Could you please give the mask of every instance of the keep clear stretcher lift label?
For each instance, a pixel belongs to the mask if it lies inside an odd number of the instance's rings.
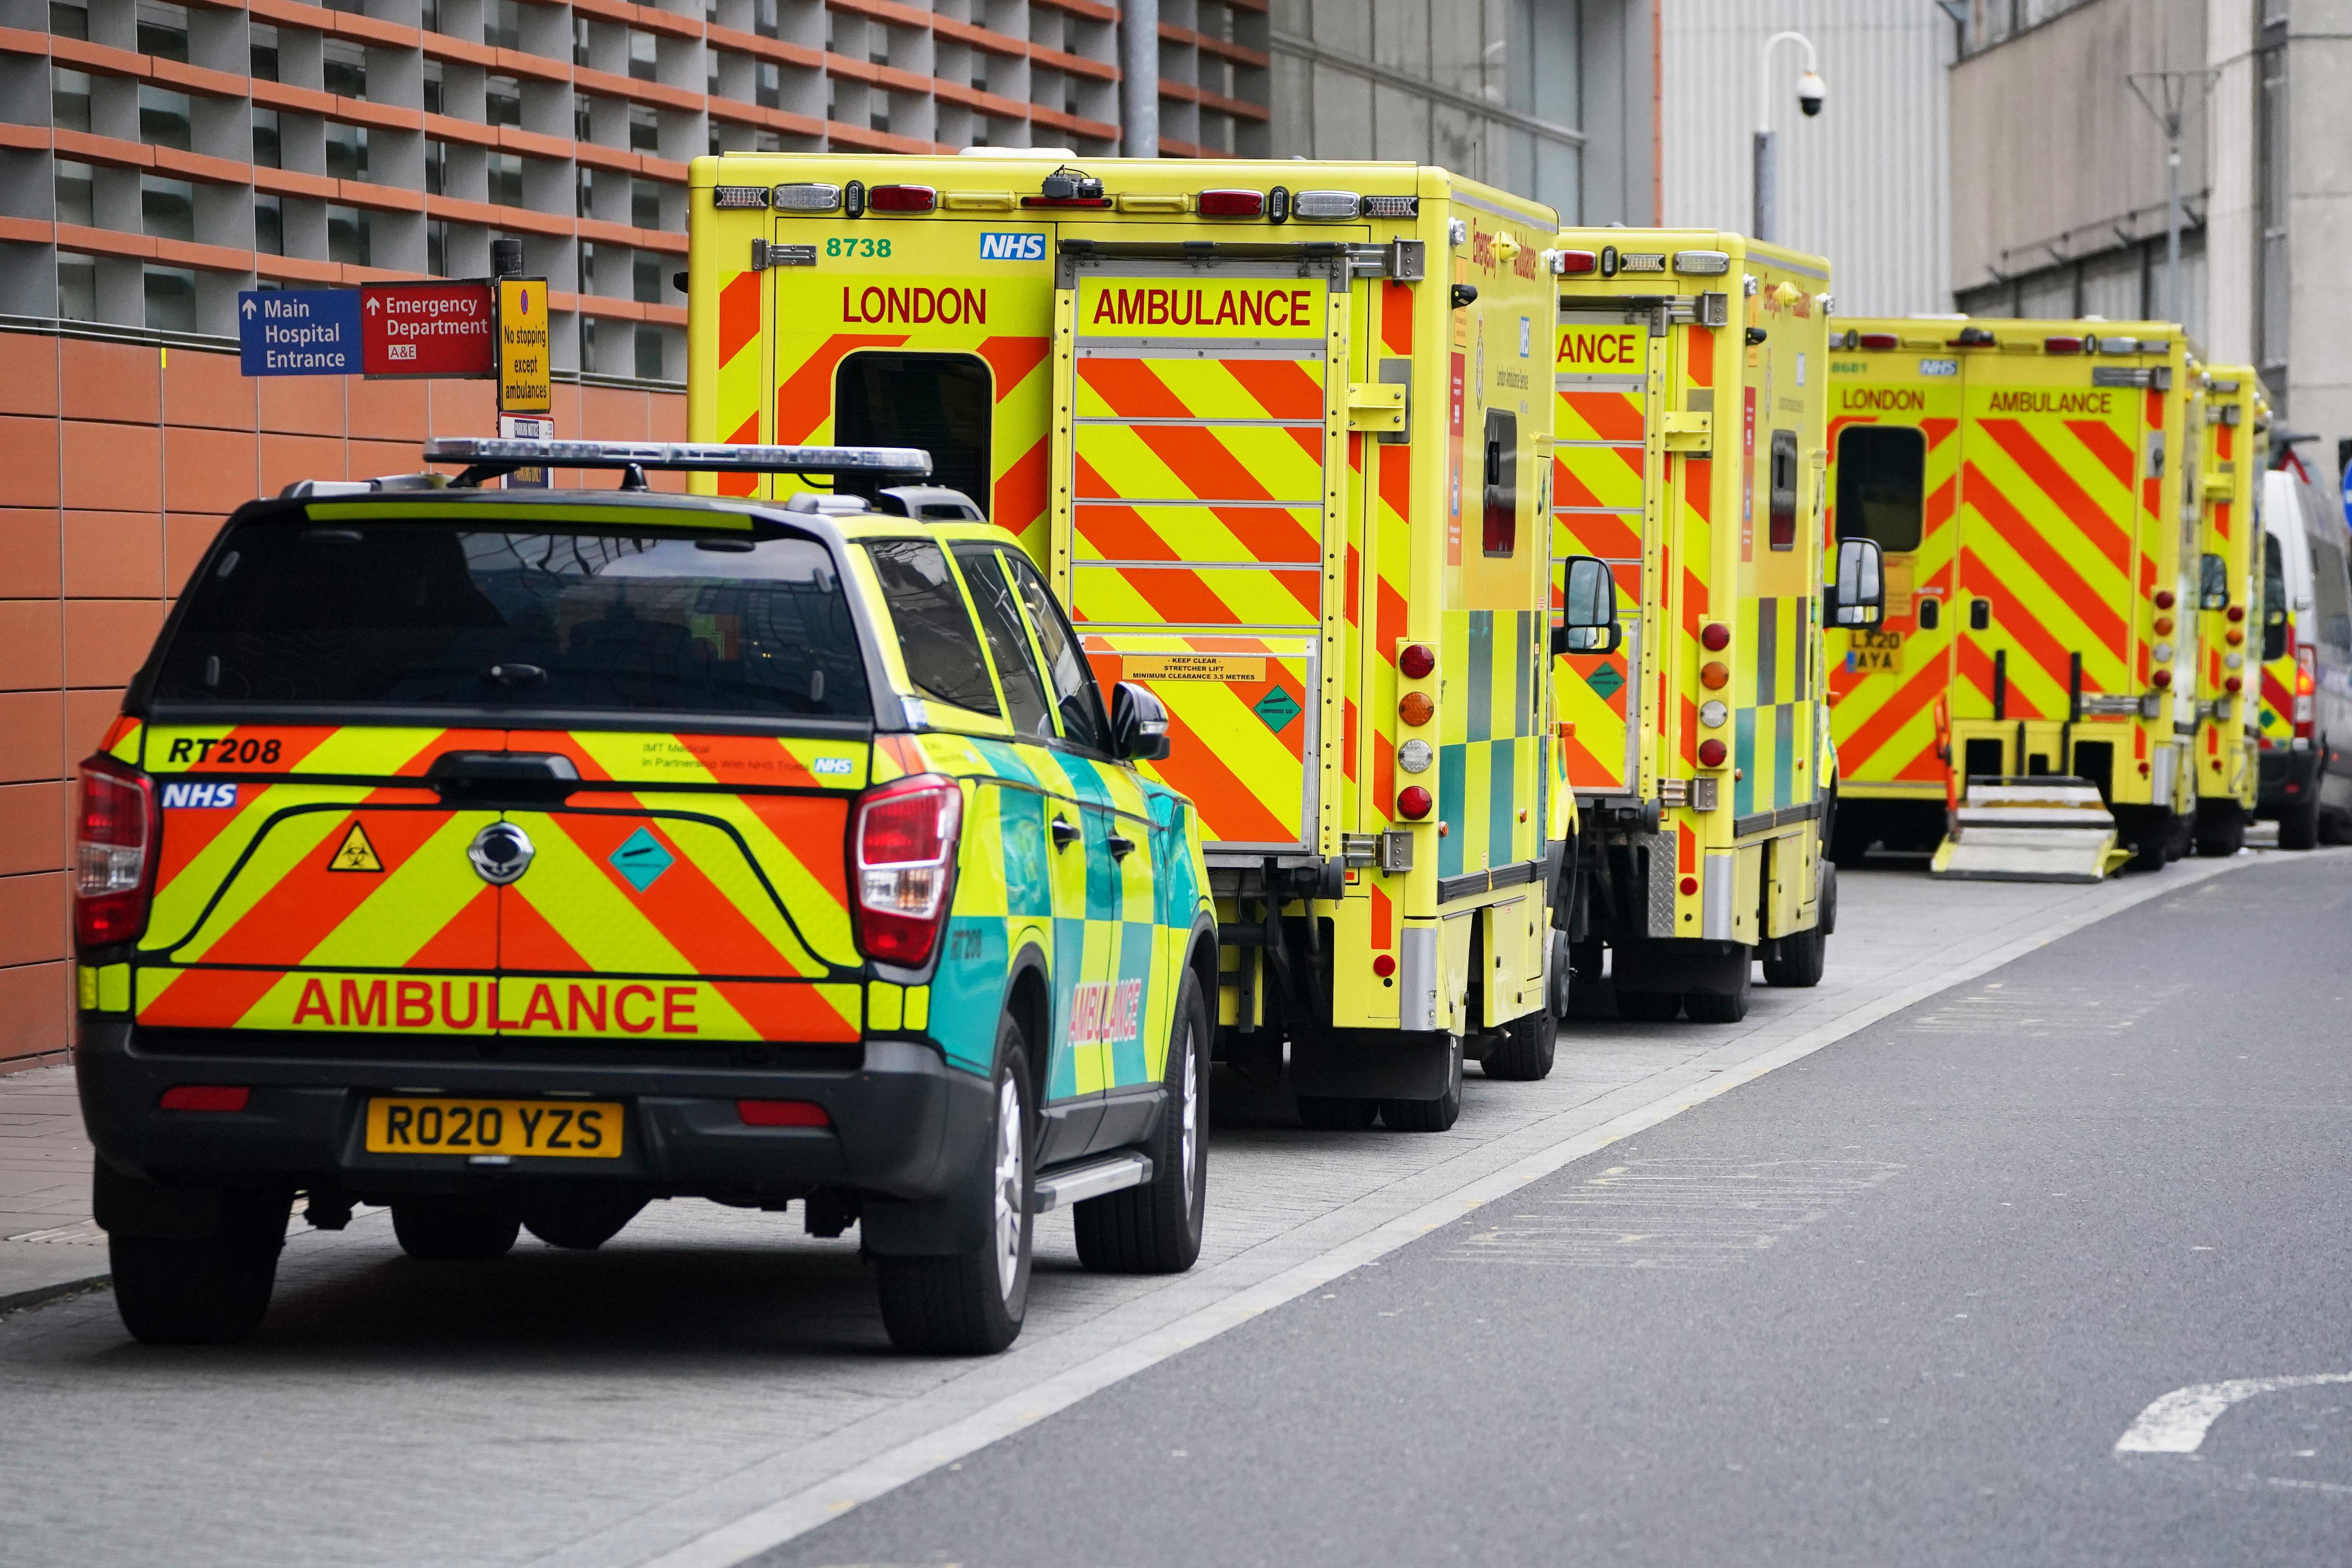
[[[491,289],[484,281],[364,286],[358,291],[362,367],[368,376],[490,377],[494,371]]]

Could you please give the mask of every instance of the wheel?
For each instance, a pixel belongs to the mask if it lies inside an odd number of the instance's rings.
[[[2144,836],[2132,841],[2133,858],[2128,863],[2131,869],[2146,871],[2160,870],[2173,858],[2166,851],[2172,836],[2168,815],[2156,818],[2154,826],[2144,829]]]
[[[2278,821],[2278,845],[2284,850],[2308,850],[2316,847],[2320,840],[2321,806],[2315,775],[2298,795],[2290,798],[2284,804]]]
[[[1814,926],[1804,931],[1788,934],[1780,939],[1778,957],[1764,960],[1763,969],[1766,984],[1778,987],[1810,988],[1818,984],[1825,970],[1826,942],[1834,930],[1836,887],[1834,865],[1824,864]]]
[[[1393,1131],[1440,1132],[1449,1130],[1457,1121],[1461,1109],[1464,1064],[1460,1037],[1449,1037],[1450,1059],[1447,1088],[1439,1097],[1430,1100],[1383,1100],[1378,1102],[1382,1123]]]
[[[2228,858],[2236,855],[2242,847],[2245,839],[2246,821],[2244,814],[2232,803],[2222,812],[2210,816],[2200,811],[2195,839],[2195,852],[2201,858]]]
[[[1158,1126],[1143,1148],[1155,1167],[1151,1182],[1078,1203],[1072,1213],[1081,1265],[1097,1272],[1170,1275],[1189,1269],[1199,1258],[1205,1219],[1208,1045],[1211,1033],[1196,978],[1188,968],[1181,985],[1171,1026],[1164,1083],[1168,1095]]]
[[[290,1194],[223,1194],[223,1217],[215,1235],[201,1239],[167,1239],[110,1234],[109,1248],[113,1293],[121,1320],[135,1338],[149,1344],[227,1344],[249,1338],[266,1316],[291,1200]]]
[[[1732,990],[1728,992],[1687,992],[1682,996],[1684,1010],[1691,1021],[1704,1023],[1735,1023],[1743,1019],[1748,1009],[1752,964],[1741,963]]]
[[[520,1202],[520,1224],[540,1240],[551,1246],[567,1249],[593,1250],[615,1236],[644,1208],[647,1201],[643,1195],[625,1190],[608,1191],[593,1187],[560,1186],[527,1193]]]
[[[1564,931],[1553,927],[1550,935],[1549,968],[1548,975],[1547,1004],[1556,1019],[1565,1019],[1569,1015],[1573,994],[1573,980],[1576,970],[1570,943]]]
[[[1507,1043],[1490,1051],[1481,1063],[1486,1078],[1518,1081],[1539,1081],[1549,1075],[1555,1061],[1559,1018],[1547,1007],[1505,1024],[1503,1031]]]
[[[1300,1095],[1296,1099],[1302,1126],[1314,1131],[1355,1131],[1370,1129],[1379,1117],[1380,1102],[1368,1098]]]
[[[993,1077],[994,1106],[989,1141],[990,1156],[968,1179],[986,1185],[991,1218],[988,1238],[975,1249],[940,1256],[880,1257],[876,1259],[879,1304],[889,1338],[902,1352],[950,1355],[993,1354],[1008,1347],[1022,1331],[1031,1276],[1034,1208],[1029,1163],[1035,1136],[1024,1035],[1016,1020],[1008,1016],[1002,1021]]]
[[[2326,810],[2323,805],[2318,813],[2318,840],[2322,845],[2337,846],[2352,842],[2352,815],[2333,813]]]
[[[1619,991],[1614,998],[1617,1016],[1627,1022],[1668,1023],[1675,1021],[1681,1014],[1684,999],[1680,994],[1667,992],[1635,992]]]
[[[1828,852],[1837,865],[1860,867],[1877,836],[1867,813],[1851,805],[1841,804],[1832,811]]]
[[[2170,830],[2165,837],[2163,848],[2164,861],[2168,864],[2183,858],[2191,850],[2194,836],[2194,813],[2175,813],[2170,819]]]
[[[400,1199],[392,1204],[394,1228],[398,1244],[412,1258],[433,1260],[485,1261],[501,1258],[510,1250],[518,1237],[521,1222],[518,1208],[510,1196],[432,1196]]]

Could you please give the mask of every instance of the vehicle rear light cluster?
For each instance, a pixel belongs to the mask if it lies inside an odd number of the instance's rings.
[[[2159,667],[2153,670],[2150,677],[2152,684],[2159,689],[2169,688],[2173,680],[2173,672],[2168,667]]]
[[[1858,348],[1869,351],[1893,351],[1900,345],[1897,334],[1887,332],[1863,332],[1858,335]]]
[[[949,908],[962,803],[960,788],[952,780],[927,773],[869,792],[860,803],[855,829],[853,874],[860,945],[871,959],[918,968],[930,960]]]
[[[1433,715],[1433,703],[1427,694],[1420,691],[1409,691],[1399,700],[1399,716],[1405,724],[1417,727],[1428,724]]]
[[[2073,354],[2084,352],[2084,340],[2077,336],[2054,335],[2044,338],[2043,346],[2045,353],[2056,354]]]
[[[1292,212],[1297,218],[1307,220],[1349,220],[1362,216],[1362,199],[1358,193],[1334,190],[1308,190],[1297,193],[1292,201]]]
[[[744,1125],[757,1127],[793,1127],[822,1128],[831,1126],[829,1114],[822,1105],[809,1101],[787,1100],[740,1100],[737,1101],[738,1116]]]
[[[1729,626],[1723,623],[1708,623],[1702,627],[1700,637],[1702,647],[1710,651],[1720,651],[1727,647],[1730,639]]]
[[[1198,216],[1223,217],[1258,217],[1265,212],[1265,199],[1263,192],[1243,189],[1214,189],[1199,192],[1195,200]]]
[[[2296,648],[2297,674],[2292,717],[2295,737],[2310,739],[2315,722],[2316,679],[2315,649],[2307,646]]]
[[[134,940],[144,928],[158,826],[152,784],[146,775],[101,754],[82,764],[75,837],[75,910],[77,940],[85,947],[109,946]]]
[[[866,194],[866,205],[869,210],[877,213],[918,214],[932,212],[938,204],[935,187],[910,184],[874,185]]]
[[[1414,680],[1425,679],[1434,670],[1435,652],[1425,644],[1408,644],[1399,654],[1399,670],[1405,678]]]
[[[1712,768],[1722,766],[1727,755],[1727,749],[1721,740],[1709,739],[1701,742],[1697,750],[1697,760],[1702,766]]]
[[[159,1109],[169,1110],[215,1112],[235,1112],[246,1110],[250,1099],[250,1089],[248,1086],[179,1085],[164,1089],[159,1100]]]
[[[842,205],[843,189],[839,184],[828,183],[795,183],[776,185],[773,189],[772,200],[775,210],[800,212],[831,212]]]
[[[1369,218],[1401,218],[1417,216],[1419,197],[1403,195],[1374,195],[1362,198],[1362,216]]]
[[[1600,258],[1596,252],[1585,250],[1561,249],[1549,252],[1549,270],[1556,275],[1584,275],[1592,273],[1599,269]]]
[[[1426,786],[1409,785],[1399,794],[1397,804],[1399,815],[1409,820],[1419,821],[1427,817],[1433,805],[1433,797]]]

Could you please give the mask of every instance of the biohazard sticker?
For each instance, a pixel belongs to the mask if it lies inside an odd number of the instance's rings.
[[[362,825],[355,821],[331,858],[327,870],[338,872],[382,873],[383,867]]]

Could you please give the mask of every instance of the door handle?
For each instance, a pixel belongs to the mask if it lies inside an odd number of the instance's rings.
[[[1079,828],[1063,816],[1057,816],[1052,819],[1051,829],[1055,847],[1058,851],[1079,840],[1082,836]]]
[[[1114,859],[1122,859],[1137,847],[1133,839],[1113,832],[1106,837],[1106,843]]]

